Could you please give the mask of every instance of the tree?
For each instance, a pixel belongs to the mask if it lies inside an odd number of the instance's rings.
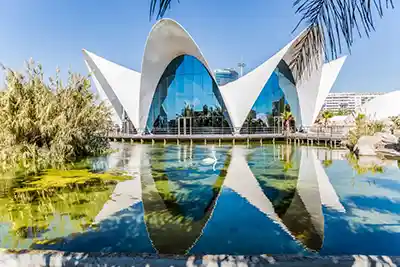
[[[305,29],[299,39],[294,45],[294,54],[290,66],[296,79],[300,79],[311,70],[320,66],[320,62],[324,59],[329,60],[336,59],[343,51],[345,46],[350,53],[354,40],[355,33],[361,38],[364,33],[368,38],[371,32],[375,30],[374,18],[378,15],[378,17],[383,17],[383,9],[394,8],[393,0],[377,1],[379,0],[294,0],[293,4],[296,14],[300,14],[301,18],[295,29],[296,30],[305,23]],[[150,0],[150,17],[155,15],[159,18],[163,17],[165,13],[171,6],[172,0]]]
[[[36,172],[43,168],[51,166],[57,167],[66,163],[75,161],[83,157],[98,155],[107,151],[108,143],[104,136],[112,129],[110,109],[104,103],[96,104],[97,98],[90,90],[90,84],[89,79],[78,74],[69,73],[69,78],[67,84],[63,85],[57,74],[55,78],[50,80],[50,85],[44,82],[42,67],[30,60],[24,74],[8,69],[6,77],[6,88],[0,95],[0,154],[1,170],[18,165],[31,171]]]
[[[333,113],[331,111],[327,110],[325,110],[322,114],[322,118],[324,122],[324,126],[327,127],[328,120],[333,117]]]
[[[294,120],[293,119],[292,113],[288,111],[283,111],[285,112],[281,113],[281,117],[283,124],[284,132],[285,130],[288,134],[290,127],[290,121]]]
[[[345,108],[342,108],[335,114],[339,116],[349,115],[351,114],[350,110],[349,110]]]

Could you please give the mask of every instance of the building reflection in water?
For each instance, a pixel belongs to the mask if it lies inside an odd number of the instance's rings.
[[[321,197],[321,184],[329,184],[329,180],[320,182],[318,166],[320,162],[314,152],[305,147],[294,149],[290,146],[270,146],[248,149],[240,146],[216,148],[211,147],[182,145],[163,148],[151,148],[148,159],[149,166],[142,165],[149,172],[141,174],[146,225],[155,249],[160,253],[229,253],[233,254],[260,253],[297,253],[309,250],[317,251],[322,247],[324,234],[324,221],[322,210],[322,202],[340,211],[344,209],[341,205],[331,186],[322,189],[328,192],[328,198]],[[211,167],[202,165],[202,160],[211,154],[211,150],[215,150],[219,163],[217,168],[214,172]],[[248,225],[252,219],[261,232],[255,231]],[[257,210],[253,218],[249,217],[249,208]],[[230,215],[227,210],[232,208],[234,214]],[[273,240],[259,240],[262,236]],[[326,175],[321,179],[328,179]],[[224,229],[230,229],[227,233]]]
[[[113,193],[94,220],[96,227],[83,233],[54,242],[54,245],[36,245],[32,248],[74,251],[103,251],[114,252],[127,251],[168,254],[239,254],[243,255],[256,254],[305,254],[321,250],[324,238],[324,217],[322,211],[323,206],[338,212],[345,212],[314,150],[306,147],[272,146],[249,148],[238,146],[192,146],[188,145],[170,146],[129,145],[124,143],[113,161],[108,161],[108,167],[115,166],[132,174],[133,179],[117,184]],[[214,155],[217,161],[215,166],[206,160]]]

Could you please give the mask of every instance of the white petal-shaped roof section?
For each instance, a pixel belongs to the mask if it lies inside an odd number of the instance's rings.
[[[251,72],[242,77],[237,80],[220,87],[220,91],[223,98],[232,122],[233,126],[236,130],[239,130],[265,85],[271,76],[278,64],[289,51],[294,41],[294,40],[286,46],[271,58]]]
[[[299,99],[299,103],[302,122],[302,125],[309,126],[313,124],[319,113],[325,100],[331,89],[345,61],[346,57],[342,57],[338,59],[322,65],[322,61],[320,67],[315,70],[313,70],[309,77],[305,79],[303,79],[296,85]]]
[[[321,79],[320,84],[318,90],[318,95],[315,104],[314,113],[312,119],[312,123],[315,121],[322,107],[324,102],[328,95],[333,85],[336,80],[338,75],[347,57],[346,55],[342,57],[327,63],[323,65]]]
[[[395,116],[400,116],[400,90],[394,91],[377,97],[373,99],[361,106],[361,108],[356,112],[365,114],[369,119],[378,120],[384,120],[390,117]]]
[[[171,61],[177,57],[183,55],[190,55],[196,57],[207,69],[212,77],[212,73],[206,61],[197,45],[187,31],[179,24],[173,20],[169,19],[162,19],[155,24],[150,33],[147,40],[142,63],[142,71],[140,95],[140,108],[139,112],[140,116],[139,123],[139,127],[141,131],[146,127],[149,112],[153,97],[160,79],[165,70]]]
[[[221,87],[219,87],[232,122],[234,128],[238,131],[242,126],[252,107],[269,79],[281,60],[289,62],[292,57],[294,43],[302,36],[302,32],[296,38],[271,58],[251,72],[237,80]],[[298,103],[299,109],[298,114],[294,114],[297,122],[303,125],[312,125],[320,110],[345,60],[345,57],[339,59],[323,65],[322,61],[318,67],[308,76],[297,82],[296,87],[297,96],[290,92],[284,92],[289,104],[293,107]]]
[[[120,118],[123,119],[122,115],[124,109],[134,126],[137,127],[139,123],[139,100],[140,80],[141,74],[137,72],[114,63],[85,50],[83,52],[86,64],[93,77],[97,89],[107,96]]]

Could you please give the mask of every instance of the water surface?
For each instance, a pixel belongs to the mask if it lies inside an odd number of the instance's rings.
[[[360,161],[348,157],[344,151],[319,148],[278,145],[252,146],[229,146],[175,145],[159,146],[119,144],[113,143],[119,151],[106,157],[90,159],[90,169],[71,170],[67,172],[50,170],[40,176],[23,181],[4,175],[0,180],[0,247],[14,249],[50,249],[85,252],[126,252],[172,254],[300,254],[304,255],[317,254],[325,255],[366,254],[400,255],[400,170],[396,161],[382,161],[378,159],[364,159]]]

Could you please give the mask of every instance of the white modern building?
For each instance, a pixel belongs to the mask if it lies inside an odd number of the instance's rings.
[[[282,111],[291,109],[297,127],[313,124],[345,60],[345,56],[325,64],[321,61],[319,67],[312,72],[301,76],[306,78],[296,80],[292,74],[290,64],[296,42],[300,35],[262,64],[242,77],[223,86],[218,86],[212,71],[201,51],[187,31],[176,22],[170,19],[162,19],[153,26],[146,42],[142,64],[141,72],[134,71],[100,57],[86,50],[83,51],[86,64],[91,73],[97,89],[104,99],[108,99],[122,121],[125,113],[139,134],[189,134],[242,133],[259,133],[270,127],[275,127],[280,124],[278,120]]]
[[[378,96],[382,95],[384,93],[365,93],[345,92],[338,93],[329,93],[325,101],[323,106],[323,110],[328,110],[333,112],[337,112],[341,110],[345,110],[354,111],[359,108],[366,103]]]
[[[400,89],[399,91],[395,91],[384,94],[377,97],[361,106],[360,108],[356,109],[356,113],[360,113],[365,114],[368,119],[373,120],[385,120],[391,117],[396,116],[400,116]]]

